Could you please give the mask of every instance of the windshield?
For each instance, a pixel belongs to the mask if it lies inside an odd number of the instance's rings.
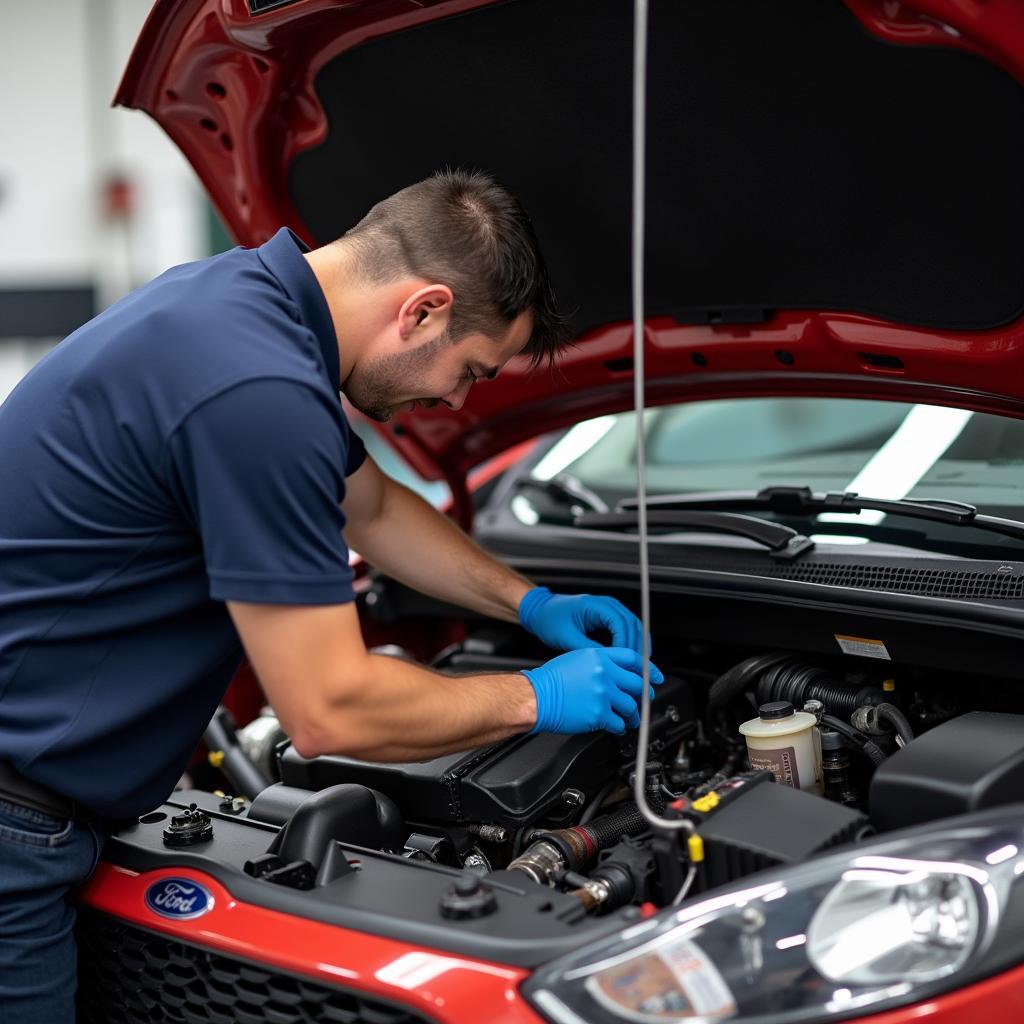
[[[773,485],[809,486],[816,491],[851,491],[877,498],[945,499],[970,503],[985,513],[1024,519],[1024,421],[944,407],[846,399],[755,398],[686,403],[659,407],[644,412],[648,495],[734,490],[756,491]],[[621,498],[636,495],[633,412],[586,421],[562,433],[530,470],[530,479],[541,482],[566,474],[612,506]],[[512,497],[512,511],[521,522],[566,522],[566,503],[528,486]],[[880,513],[819,515],[816,527],[836,534],[838,523],[879,526],[887,518]],[[889,525],[940,536],[944,529],[901,518]]]

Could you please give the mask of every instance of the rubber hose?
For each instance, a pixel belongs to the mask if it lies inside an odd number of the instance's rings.
[[[630,802],[610,813],[597,818],[585,825],[578,825],[553,831],[535,832],[531,838],[531,845],[523,856],[528,859],[534,846],[545,843],[553,846],[559,851],[565,866],[574,871],[580,871],[595,858],[600,851],[616,844],[625,836],[634,836],[647,831],[649,825],[635,803]]]
[[[820,700],[832,713],[849,715],[858,707],[864,705],[876,705],[884,701],[883,691],[873,687],[854,687],[834,678],[822,669],[795,661],[789,661],[764,672],[758,681],[756,693],[758,705],[777,700],[787,700],[799,709],[808,699]]]
[[[881,748],[847,723],[831,715],[823,715],[821,721],[830,728],[840,733],[853,742],[857,749],[863,752],[876,766],[881,764],[886,760],[887,756]]]
[[[710,689],[708,697],[708,710],[727,705],[747,686],[762,673],[780,662],[790,658],[787,654],[776,653],[748,658],[729,669],[716,680]]]
[[[223,755],[219,768],[235,791],[235,795],[242,795],[253,801],[272,781],[266,777],[241,746],[238,740],[232,716],[226,708],[218,707],[204,733],[204,739],[209,750]]]
[[[809,666],[795,659],[791,660],[764,673],[758,681],[756,693],[758,704],[778,700],[788,700],[796,707],[801,707],[806,699],[805,692],[810,686],[818,682],[824,683],[827,678],[824,672],[816,667]]]
[[[893,725],[897,733],[906,744],[911,743],[915,737],[909,722],[900,710],[893,704],[885,702],[876,706],[876,713]]]
[[[590,833],[598,850],[602,850],[617,843],[625,836],[635,836],[649,829],[648,823],[634,803],[629,803],[613,812],[594,819],[584,827]]]

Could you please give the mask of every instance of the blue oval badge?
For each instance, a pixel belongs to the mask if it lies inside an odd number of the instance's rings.
[[[150,910],[163,917],[176,920],[189,920],[200,916],[211,910],[214,904],[214,897],[204,886],[185,878],[172,877],[163,879],[150,885],[146,891],[145,900]]]

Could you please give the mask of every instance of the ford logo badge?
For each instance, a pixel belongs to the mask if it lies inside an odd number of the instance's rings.
[[[150,885],[146,891],[145,900],[150,910],[163,917],[175,920],[189,920],[200,916],[211,910],[214,904],[214,897],[203,885],[185,878],[172,877],[163,879]]]

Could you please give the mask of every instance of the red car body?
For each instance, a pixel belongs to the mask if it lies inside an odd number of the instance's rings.
[[[116,95],[116,103],[144,110],[163,126],[193,165],[218,211],[239,243],[258,246],[285,223],[312,245],[327,240],[296,203],[291,184],[296,160],[323,144],[332,127],[318,90],[318,75],[334,60],[369,44],[493,6],[484,0],[361,0],[298,0],[276,4],[233,0],[157,0]],[[949,405],[1017,417],[1024,415],[1024,319],[1012,316],[994,324],[926,325],[838,305],[834,308],[775,308],[764,318],[708,317],[702,324],[656,311],[645,323],[646,403],[757,396],[835,396]],[[458,955],[282,913],[243,900],[216,878],[182,866],[141,872],[103,863],[80,896],[84,906],[152,933],[386,1001],[447,1024],[482,1021],[523,1022],[541,1019],[519,990],[530,969]],[[522,363],[509,367],[498,384],[475,387],[461,411],[425,410],[400,415],[380,430],[421,475],[449,483],[455,516],[467,526],[473,518],[467,471],[529,439],[588,417],[625,410],[633,401],[632,326],[623,318],[586,325],[554,374],[530,374]],[[894,48],[957,52],[1024,85],[1024,6],[1014,0],[845,0],[846,9],[867,35]],[[1024,965],[923,1002],[854,1019],[872,1024],[1014,1023],[1024,1018]],[[200,919],[176,922],[154,916],[143,897],[151,883],[169,874],[202,883],[214,894],[214,908]],[[938,205],[923,216],[937,225],[954,214]],[[885,166],[884,139],[866,170],[867,175]],[[813,135],[799,159],[817,159]],[[1015,209],[1004,211],[1014,229],[1023,226]],[[962,181],[965,192],[984,188],[984,181]],[[411,117],[417,116],[416,96],[406,97]],[[731,40],[717,39],[727,60]],[[395,123],[384,123],[382,133],[399,130]]]

